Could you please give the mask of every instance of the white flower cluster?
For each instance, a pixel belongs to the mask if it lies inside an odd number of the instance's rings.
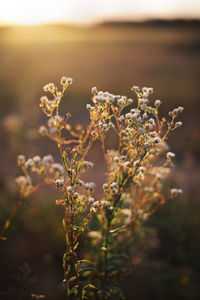
[[[55,180],[57,186],[61,187],[64,181],[63,177],[65,172],[64,173],[64,168],[61,164],[57,163],[54,163],[54,159],[53,158],[51,154],[47,155],[42,158],[41,157],[37,155],[32,158],[26,159],[24,155],[18,155],[17,160],[18,165],[20,166],[25,175],[26,176],[21,176],[17,178],[17,183],[20,185],[24,185],[25,181],[26,181],[26,183],[28,178],[28,183],[31,184],[31,181],[30,172],[35,172],[39,174],[44,173],[48,173],[52,175],[53,175],[52,180]]]
[[[40,134],[43,135],[47,135],[56,136],[58,134],[58,130],[60,125],[63,120],[62,116],[56,115],[48,119],[47,123],[47,127],[43,126],[40,126],[39,131]]]

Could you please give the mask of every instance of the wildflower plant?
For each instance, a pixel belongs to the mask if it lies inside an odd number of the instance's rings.
[[[152,88],[133,86],[132,90],[136,96],[136,100],[107,92],[99,91],[96,87],[92,88],[92,102],[86,105],[91,121],[85,130],[80,124],[72,128],[69,122],[70,114],[61,117],[59,107],[66,90],[72,83],[72,78],[62,77],[61,82],[61,90],[51,82],[44,86],[44,91],[51,95],[51,99],[43,95],[40,100],[40,106],[43,112],[48,117],[47,125],[39,128],[40,134],[47,136],[57,144],[61,158],[62,164],[55,162],[53,157],[49,154],[43,157],[37,156],[27,159],[22,155],[18,155],[18,165],[22,168],[23,176],[18,177],[16,181],[20,188],[21,199],[38,189],[40,184],[33,184],[32,173],[43,174],[44,180],[43,184],[53,184],[60,193],[60,199],[56,200],[56,205],[62,205],[64,210],[64,216],[62,221],[66,248],[63,257],[64,287],[65,285],[67,299],[125,299],[120,285],[120,280],[127,275],[131,266],[131,257],[127,256],[130,245],[134,243],[133,234],[136,229],[169,198],[179,194],[183,191],[174,187],[165,198],[165,182],[173,166],[174,153],[168,151],[169,147],[166,142],[168,135],[183,123],[175,120],[184,108],[179,107],[169,112],[169,118],[159,118],[159,108],[162,101],[156,100],[152,105],[150,99],[153,92]],[[105,182],[102,187],[102,198],[95,199],[94,193],[96,182],[85,182],[82,175],[95,165],[87,160],[88,152],[97,140],[100,141],[106,165]],[[118,142],[116,149],[106,149],[105,142],[109,130],[115,134]],[[81,235],[87,235],[89,244],[82,258],[77,253]]]

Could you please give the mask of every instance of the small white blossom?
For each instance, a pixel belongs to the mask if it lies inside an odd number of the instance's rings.
[[[64,185],[64,180],[62,179],[57,179],[55,182],[58,188],[62,188]]]
[[[157,132],[156,131],[152,131],[154,132],[151,132],[150,136],[154,138],[157,136]]]
[[[125,119],[124,115],[121,115],[119,118],[120,121],[123,121]]]
[[[89,184],[89,188],[92,192],[95,188],[96,184],[94,182],[90,182]]]
[[[73,196],[74,196],[75,199],[79,197],[79,193],[77,192],[75,192]]]
[[[75,189],[71,186],[68,186],[67,188],[67,192],[72,193],[74,190]]]
[[[101,202],[103,206],[107,208],[111,206],[109,205],[111,205],[109,201],[103,201]]]
[[[119,159],[117,156],[115,158],[114,156],[114,160],[117,164],[119,161]]]
[[[124,105],[125,103],[124,99],[120,98],[122,99],[120,99],[117,101],[118,105]]]
[[[110,185],[110,186],[112,189],[117,187],[118,185],[118,183],[116,182],[112,182]]]
[[[28,168],[32,168],[34,164],[33,160],[32,159],[28,159],[25,163],[25,167]]]
[[[127,161],[124,163],[124,166],[125,168],[129,167],[130,163],[131,162]]]
[[[175,157],[175,153],[171,152],[169,152],[166,154],[167,158],[174,158]]]
[[[48,101],[48,98],[46,96],[42,96],[40,99],[41,103],[44,104]]]
[[[67,77],[65,76],[64,75],[61,79],[61,84],[64,85],[67,83]]]
[[[91,197],[88,199],[90,204],[93,204],[94,202],[94,198]]]
[[[182,189],[174,188],[170,190],[172,191],[171,192],[172,196],[177,196],[178,194],[182,194],[183,193]]]
[[[180,121],[178,122],[177,123],[176,121],[175,126],[178,127],[182,126],[182,122]]]
[[[133,99],[129,98],[127,101],[127,102],[130,106],[134,101]]]
[[[98,91],[96,87],[94,87],[91,89],[91,93],[94,94],[94,95],[98,93]]]
[[[132,114],[130,113],[128,113],[125,115],[126,119],[130,119],[132,116]]]
[[[35,165],[37,165],[41,163],[41,159],[40,156],[35,156],[34,158],[33,156],[33,161]]]
[[[57,163],[53,163],[52,167],[55,172],[58,172],[62,174],[64,173],[64,168],[61,164]]]
[[[140,88],[139,90],[139,86],[134,86],[131,88],[137,92],[139,92]]]
[[[160,143],[161,141],[162,140],[158,137],[156,138],[155,138],[154,142],[156,143]]]
[[[105,183],[103,185],[103,189],[106,190],[107,190],[109,186],[107,185],[109,184]]]
[[[48,132],[47,128],[44,126],[40,126],[39,131],[40,134],[43,135],[47,134]]]
[[[42,164],[46,167],[52,164],[54,160],[53,159],[52,155],[49,154],[49,155],[43,157],[42,162]]]
[[[95,165],[91,162],[87,161],[83,161],[83,166],[86,168],[91,168]]]
[[[99,206],[100,202],[98,201],[96,201],[93,203],[93,207],[97,208]]]
[[[91,105],[90,104],[86,104],[86,107],[89,111],[91,109]]]
[[[139,127],[138,130],[141,134],[144,134],[145,130],[141,127]]]
[[[178,113],[182,113],[184,109],[184,107],[179,106],[178,109]]]
[[[150,118],[149,121],[150,124],[154,124],[155,120],[152,118]]]
[[[26,177],[24,176],[20,176],[16,178],[16,183],[21,186],[22,185],[26,185]]]
[[[156,105],[154,106],[160,106],[161,105],[161,101],[160,100],[156,100],[154,104]]]
[[[17,163],[20,165],[25,163],[25,156],[23,155],[18,155],[17,159]]]

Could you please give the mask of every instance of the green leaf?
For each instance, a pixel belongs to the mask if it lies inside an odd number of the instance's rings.
[[[79,162],[76,168],[77,170],[77,174],[79,172],[81,167],[82,167],[83,163],[83,161]]]
[[[79,266],[80,264],[85,263],[93,265],[95,264],[91,261],[86,259],[82,259],[84,260],[79,260],[78,262]]]
[[[6,229],[10,226],[10,221],[8,220],[7,220],[4,226],[5,230]]]
[[[79,242],[78,242],[74,245],[73,250],[76,250],[79,244]]]
[[[62,155],[62,159],[66,170],[68,170],[67,159],[67,157],[66,159],[67,155],[65,151],[63,151]]]
[[[79,230],[82,231],[82,227],[77,225],[73,225],[73,230],[75,231]]]
[[[126,230],[122,227],[118,228],[108,231],[110,232],[108,233],[114,236],[118,235],[117,234],[122,232]]]
[[[70,294],[75,294],[75,296],[78,292],[78,286],[77,285],[75,286],[71,289],[70,290]]]
[[[88,271],[97,270],[93,267],[84,267],[80,269],[79,268],[78,273],[80,273]]]
[[[83,289],[84,290],[89,288],[93,289],[97,289],[96,286],[95,286],[92,284],[88,284],[84,286]]]
[[[76,276],[74,276],[70,278],[69,281],[70,282],[72,282],[76,280]]]

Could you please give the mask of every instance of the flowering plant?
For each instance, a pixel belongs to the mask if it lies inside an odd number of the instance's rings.
[[[182,190],[174,188],[168,193],[168,197],[164,196],[164,183],[173,165],[174,153],[168,151],[167,139],[170,132],[183,124],[175,119],[184,110],[181,106],[169,112],[170,121],[165,118],[159,119],[159,108],[162,101],[156,100],[152,106],[149,99],[153,92],[152,88],[133,86],[132,89],[136,96],[136,100],[106,92],[98,91],[96,87],[92,88],[92,103],[86,105],[90,118],[90,123],[85,130],[80,124],[73,128],[69,123],[70,113],[64,117],[60,115],[59,108],[65,91],[72,83],[72,78],[62,77],[61,82],[61,91],[52,82],[44,86],[44,91],[50,93],[51,99],[43,95],[40,100],[40,106],[43,112],[48,118],[47,125],[39,128],[40,134],[47,136],[57,144],[62,163],[56,163],[50,153],[42,158],[38,155],[32,158],[26,159],[24,155],[18,155],[18,164],[24,174],[16,179],[20,189],[20,200],[11,213],[1,232],[1,237],[8,223],[24,197],[26,197],[38,189],[41,184],[34,184],[32,178],[32,173],[44,174],[44,184],[54,184],[61,194],[60,199],[56,200],[56,205],[63,205],[64,215],[62,222],[66,247],[63,257],[64,284],[67,299],[125,299],[120,285],[120,280],[129,273],[131,257],[131,253],[127,256],[128,251],[133,243],[133,234],[149,216],[153,213],[170,197],[180,194]],[[98,139],[100,141],[107,168],[105,175],[105,182],[102,187],[102,196],[96,200],[94,194],[96,183],[83,180],[85,171],[95,166],[92,162],[86,160],[89,150]],[[106,149],[105,142],[107,134],[111,129],[116,136],[118,146],[114,149]],[[81,235],[87,235],[89,244],[82,258],[77,253]]]

